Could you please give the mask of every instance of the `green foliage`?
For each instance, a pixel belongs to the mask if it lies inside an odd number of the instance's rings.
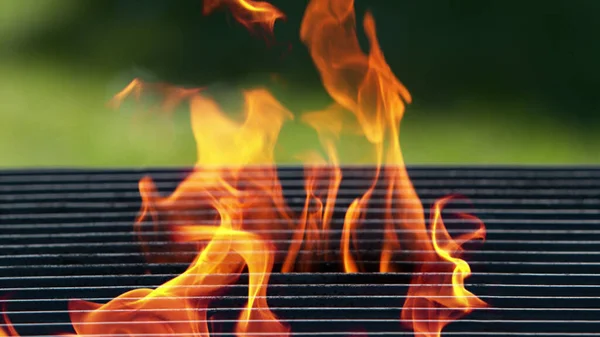
[[[174,121],[159,117],[137,118],[132,104],[119,111],[108,110],[104,103],[135,75],[188,85],[221,84],[238,88],[266,84],[269,73],[275,72],[288,82],[286,87],[275,87],[278,97],[295,113],[322,108],[328,103],[306,51],[298,41],[297,32],[303,3],[275,2],[291,15],[287,23],[278,24],[278,40],[287,42],[267,49],[260,39],[252,39],[223,13],[203,18],[197,0],[162,1],[149,0],[142,5],[134,0],[4,0],[0,4],[0,167],[53,166],[137,166],[190,165],[195,159],[194,141],[189,129],[187,112],[182,108]],[[416,103],[409,107],[402,125],[401,142],[407,163],[554,164],[600,164],[596,89],[600,75],[600,49],[589,44],[599,21],[590,15],[600,2],[582,1],[570,5],[567,1],[519,3],[514,1],[482,3],[478,1],[421,2],[359,1],[360,9],[369,3],[377,20],[383,48],[392,67],[413,94]],[[282,140],[291,153],[300,144],[312,144],[314,137],[306,135],[298,125],[287,128]]]

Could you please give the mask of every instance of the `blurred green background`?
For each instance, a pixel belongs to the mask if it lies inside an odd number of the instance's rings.
[[[0,165],[4,167],[53,166],[156,166],[192,164],[196,156],[185,110],[172,121],[161,118],[134,118],[133,107],[116,111],[106,108],[106,102],[135,76],[189,86],[209,86],[219,93],[234,93],[236,88],[267,84],[294,113],[326,107],[329,102],[306,50],[297,37],[306,0],[272,0],[289,18],[275,26],[278,44],[267,48],[263,40],[252,37],[223,10],[205,18],[201,13],[201,0],[1,0],[0,9]],[[409,106],[401,128],[401,144],[408,164],[442,163],[463,164],[600,164],[600,115],[600,45],[597,39],[600,32],[600,0],[533,0],[529,1],[433,0],[356,0],[359,19],[369,7],[374,15],[382,48],[391,67],[413,95],[414,103]],[[303,136],[293,130],[285,135],[291,143],[303,141]],[[275,72],[283,82],[269,81]]]

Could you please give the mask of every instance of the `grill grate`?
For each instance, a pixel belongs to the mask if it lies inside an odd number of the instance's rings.
[[[416,167],[408,171],[427,212],[436,199],[448,194],[458,193],[468,197],[470,202],[453,204],[452,210],[466,210],[483,219],[487,229],[487,239],[484,245],[474,245],[465,256],[474,273],[466,281],[467,288],[490,304],[491,308],[478,310],[444,328],[444,336],[536,335],[543,336],[600,336],[600,168],[442,168]],[[103,303],[133,288],[157,286],[183,271],[187,264],[154,264],[143,261],[132,225],[141,204],[137,183],[143,175],[150,175],[162,191],[172,190],[185,175],[183,170],[9,170],[0,172],[0,295],[7,295],[7,313],[22,336],[43,336],[72,331],[66,304],[72,297]],[[410,272],[390,274],[297,273],[285,274],[273,272],[268,292],[270,308],[291,326],[295,336],[347,336],[349,331],[366,329],[369,336],[392,336],[413,335],[399,325],[399,315],[406,293]],[[209,317],[214,314],[213,323],[222,325],[224,330],[236,317],[246,297],[243,283],[247,281],[247,274],[211,307]],[[370,183],[369,169],[346,168],[338,197],[339,211],[345,209],[352,199]],[[301,169],[287,168],[280,171],[284,194],[291,208],[296,209],[305,203]],[[376,216],[371,221],[373,228],[364,226],[358,231],[367,234],[377,233],[379,221]],[[336,215],[333,232],[340,231],[342,220]],[[445,220],[451,233],[461,229],[452,229],[453,221]],[[378,260],[365,258],[365,265],[376,264]],[[332,266],[324,263],[323,270],[332,270]],[[231,335],[217,330],[214,335]]]

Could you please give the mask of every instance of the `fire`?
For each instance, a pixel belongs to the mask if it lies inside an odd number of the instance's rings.
[[[140,79],[137,78],[132,81],[122,90],[114,96],[112,100],[108,104],[109,107],[116,109],[120,107],[122,102],[128,97],[133,96],[139,101],[144,93],[157,93],[164,97],[160,107],[162,111],[171,112],[184,100],[202,91],[202,88],[183,88],[164,83],[148,83],[144,82]]]
[[[416,335],[426,337],[439,336],[444,326],[477,308],[486,307],[486,303],[464,288],[464,280],[470,275],[471,271],[467,262],[457,257],[462,251],[462,244],[468,241],[478,239],[482,241],[485,237],[485,227],[479,219],[467,214],[459,214],[463,217],[478,224],[477,229],[463,234],[455,239],[449,235],[442,220],[441,212],[443,208],[453,197],[449,196],[439,200],[432,206],[431,225],[431,240],[437,254],[442,260],[440,264],[422,264],[413,279],[402,314],[402,319],[405,324],[414,329]],[[432,287],[431,284],[443,284],[439,287]],[[443,308],[455,308],[455,310],[447,310]]]
[[[137,289],[124,294],[103,305],[81,301],[70,302],[71,318],[75,331],[80,335],[124,333],[135,336],[147,333],[178,334],[189,336],[208,336],[209,331],[206,312],[212,298],[222,292],[226,286],[237,281],[237,277],[246,266],[250,274],[247,306],[240,315],[236,330],[238,336],[248,336],[261,331],[277,332],[284,337],[288,330],[269,309],[266,300],[266,288],[273,266],[275,249],[270,242],[250,231],[259,231],[265,219],[291,221],[286,209],[273,165],[272,154],[281,125],[293,116],[265,90],[258,89],[245,92],[246,118],[240,122],[229,119],[212,99],[197,95],[190,97],[191,121],[198,148],[197,168],[169,197],[160,198],[150,177],[140,180],[140,192],[144,202],[137,229],[143,231],[141,224],[148,218],[160,217],[171,226],[169,230],[176,233],[171,239],[176,243],[196,243],[200,253],[184,273],[156,289]],[[267,168],[245,172],[248,165],[270,164]],[[251,173],[258,180],[249,182],[243,177]],[[187,215],[200,210],[207,210],[204,216]],[[146,246],[145,253],[152,258],[152,250]]]
[[[356,23],[352,1],[310,1],[301,28],[301,38],[308,47],[326,89],[333,99],[342,107],[353,114],[365,138],[372,144],[375,155],[376,175],[371,188],[360,198],[353,203],[347,213],[345,228],[351,231],[367,204],[380,177],[381,169],[385,170],[389,180],[386,210],[387,225],[382,252],[380,268],[381,273],[394,270],[390,263],[394,250],[400,250],[400,244],[395,234],[394,219],[402,219],[421,227],[424,223],[422,208],[405,169],[399,143],[399,124],[404,112],[404,102],[410,102],[411,96],[402,84],[398,81],[385,61],[376,37],[374,19],[369,13],[365,16],[364,28],[370,43],[370,55],[365,55],[360,47],[356,33]],[[350,256],[347,252],[344,256],[345,265],[355,270]],[[416,237],[409,241],[425,239]]]
[[[243,25],[249,30],[253,31],[255,24],[271,34],[273,33],[275,22],[280,19],[285,19],[285,14],[269,3],[264,1],[250,0],[204,0],[203,14],[207,15],[211,13],[217,8],[221,6],[227,6],[236,20]]]
[[[470,267],[460,256],[464,242],[485,237],[485,226],[473,216],[461,215],[465,220],[477,220],[478,229],[453,239],[444,226],[441,215],[449,196],[434,203],[428,229],[422,204],[408,176],[400,146],[400,122],[411,96],[389,67],[377,40],[375,20],[369,12],[364,16],[363,29],[370,43],[367,54],[359,46],[353,0],[310,0],[302,22],[300,37],[308,48],[325,88],[335,103],[324,110],[305,113],[298,120],[316,130],[325,157],[314,151],[297,155],[304,163],[304,205],[301,212],[291,211],[285,201],[274,154],[282,126],[295,118],[269,91],[261,88],[243,91],[243,115],[239,118],[230,117],[202,88],[185,89],[163,84],[150,84],[136,78],[110,102],[116,108],[129,96],[139,99],[146,90],[157,91],[165,97],[160,109],[170,111],[185,101],[189,104],[191,125],[197,146],[197,160],[193,170],[169,196],[161,196],[151,178],[146,176],[138,182],[143,205],[135,225],[147,260],[154,262],[189,262],[189,267],[179,275],[155,289],[136,289],[125,293],[104,304],[73,299],[69,304],[70,318],[77,335],[165,335],[210,336],[208,306],[247,270],[249,276],[247,300],[235,324],[235,335],[243,337],[268,333],[278,336],[289,336],[291,328],[269,308],[267,290],[270,275],[279,264],[283,273],[313,271],[313,262],[322,258],[328,261],[341,260],[342,268],[346,273],[367,272],[357,248],[361,243],[359,228],[368,226],[366,219],[371,203],[383,203],[385,224],[381,242],[378,271],[384,273],[397,271],[396,261],[408,260],[420,262],[410,285],[400,318],[401,323],[423,337],[439,336],[448,323],[486,304],[465,288],[464,281],[470,274]],[[338,251],[333,252],[332,221],[342,177],[341,159],[338,149],[341,133],[359,134],[370,144],[374,158],[374,176],[367,189],[350,204],[345,213]],[[283,13],[266,2],[246,0],[204,0],[204,14],[222,5],[228,6],[237,20],[249,29],[258,24],[272,33],[275,21],[284,17]],[[5,328],[0,328],[0,336],[19,336],[5,315]],[[171,241],[169,246],[157,247],[147,243],[161,240]],[[375,190],[384,190],[383,200],[374,199]],[[192,258],[185,254],[191,249],[197,253]]]
[[[19,335],[13,326],[10,319],[6,313],[6,305],[2,305],[3,309],[2,320],[4,323],[5,327],[0,326],[0,337],[18,337]]]
[[[229,203],[225,202],[217,206],[222,218],[220,227],[200,225],[179,227],[177,240],[188,241],[210,241],[201,253],[184,273],[154,290],[148,289],[136,289],[120,296],[104,305],[83,301],[72,301],[69,306],[73,326],[78,335],[105,335],[122,334],[132,336],[142,336],[147,334],[195,336],[209,336],[206,313],[211,297],[218,293],[227,285],[234,283],[246,264],[250,277],[247,305],[240,315],[236,328],[237,336],[250,336],[261,331],[277,332],[279,336],[286,336],[288,332],[287,328],[277,320],[266,304],[266,287],[273,262],[272,249],[269,244],[255,235],[232,228],[234,220],[232,216],[236,211],[231,207],[239,207],[235,202]]]
[[[399,125],[405,109],[405,102],[410,103],[411,97],[406,88],[399,82],[386,62],[377,40],[375,22],[371,14],[366,14],[363,23],[365,33],[370,43],[369,55],[364,54],[358,42],[353,0],[314,0],[309,3],[301,28],[301,38],[308,47],[326,90],[338,104],[354,115],[365,137],[373,146],[376,157],[376,176],[370,189],[351,204],[346,213],[342,242],[342,254],[346,273],[360,271],[350,252],[350,243],[356,223],[369,200],[382,170],[385,174],[387,188],[385,214],[386,222],[380,264],[380,272],[392,272],[394,268],[391,262],[395,254],[403,250],[412,252],[411,259],[422,262],[420,271],[413,280],[401,315],[403,323],[414,330],[418,336],[440,336],[443,328],[448,322],[441,323],[446,319],[457,317],[485,304],[464,288],[464,279],[471,273],[468,264],[455,256],[460,252],[460,242],[485,237],[484,227],[455,241],[450,237],[441,220],[441,209],[448,199],[443,199],[435,204],[430,235],[426,229],[422,206],[406,171],[399,143]],[[403,229],[402,245],[397,235],[397,229]],[[436,304],[456,310],[438,310]],[[446,279],[445,272],[452,275],[451,281]],[[451,262],[439,266],[436,262]],[[433,288],[428,284],[441,284]],[[449,294],[445,298],[438,294]]]

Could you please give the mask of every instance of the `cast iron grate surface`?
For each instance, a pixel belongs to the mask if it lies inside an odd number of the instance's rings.
[[[443,336],[508,336],[600,336],[600,168],[420,167],[409,168],[409,174],[425,208],[426,218],[433,201],[448,194],[460,194],[467,197],[471,203],[458,203],[450,208],[465,209],[481,218],[487,227],[486,243],[473,245],[464,257],[472,268],[472,276],[466,280],[466,288],[490,304],[490,308],[475,311],[444,328]],[[171,191],[187,173],[182,170],[82,170],[6,170],[0,173],[0,296],[6,296],[7,313],[22,336],[45,336],[72,331],[67,310],[67,301],[72,298],[106,302],[126,291],[141,287],[155,287],[184,271],[186,264],[155,264],[145,262],[133,230],[133,222],[140,208],[138,180],[145,175],[151,176],[161,191]],[[295,336],[346,336],[350,330],[367,330],[370,336],[411,336],[399,323],[399,315],[405,298],[410,272],[390,274],[362,273],[351,275],[335,272],[333,267],[324,265],[324,272],[283,274],[276,272],[272,274],[268,294],[270,308],[284,321],[290,323]],[[234,286],[211,306],[209,313],[225,323],[235,319],[245,299],[247,276],[241,276],[240,286]],[[371,176],[365,168],[346,168],[338,197],[339,210],[344,209],[358,193],[369,185]],[[286,199],[293,210],[304,202],[302,169],[284,168],[279,173]],[[339,226],[343,221],[336,215],[333,222]],[[452,233],[452,219],[444,220]],[[214,335],[229,335],[215,330]]]

